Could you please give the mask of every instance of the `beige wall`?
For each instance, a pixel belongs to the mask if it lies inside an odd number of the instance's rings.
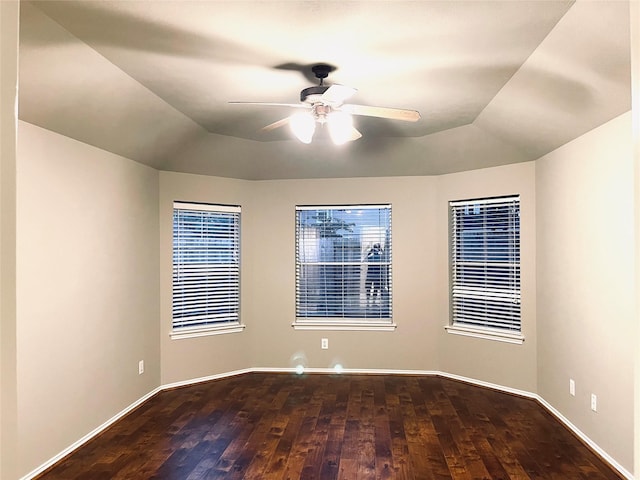
[[[17,211],[17,293],[18,325],[17,329],[19,470],[23,475],[61,451],[160,384],[158,251],[158,172],[148,167],[20,121],[18,142]],[[145,360],[146,373],[138,375],[138,360]]]
[[[633,469],[633,373],[636,321],[634,314],[634,196],[631,130],[631,113],[617,118],[538,160],[536,164],[537,205],[538,305],[538,393],[627,469]],[[596,393],[598,400],[598,413],[590,411],[590,393]],[[576,381],[576,397],[569,395],[569,378]]]
[[[0,200],[0,478],[13,478],[16,474],[16,452],[17,436],[16,431],[17,413],[16,326],[15,244],[16,182],[15,178],[17,118],[16,112],[19,10],[19,1],[0,1]]]
[[[635,184],[635,253],[636,257],[635,282],[636,308],[635,314],[636,320],[635,341],[635,392],[634,396],[636,406],[640,401],[640,277],[640,154],[640,2],[630,2],[631,44],[630,48],[632,97],[632,115],[634,152]],[[634,450],[634,470],[636,477],[640,475],[640,407],[635,407]]]
[[[437,218],[437,238],[438,304],[438,315],[441,319],[436,341],[439,353],[440,369],[446,372],[530,392],[537,392],[536,371],[536,245],[535,241],[536,221],[535,162],[519,164],[460,173],[438,177]],[[449,314],[448,235],[448,201],[455,200],[510,195],[519,193],[521,205],[521,246],[522,332],[525,338],[524,344],[519,345],[449,334],[441,327],[447,323]]]
[[[160,228],[160,311],[161,383],[166,384],[244,369],[252,366],[251,353],[248,349],[247,332],[173,340],[169,337],[172,327],[172,217],[173,201],[185,201],[239,205],[243,208],[241,215],[241,314],[243,320],[248,323],[246,311],[253,300],[249,279],[254,273],[254,264],[251,253],[246,247],[247,240],[253,236],[252,219],[254,213],[249,209],[245,208],[250,191],[251,183],[246,181],[166,172],[160,172],[159,224]]]
[[[254,210],[255,232],[264,232],[248,240],[248,248],[254,252],[255,263],[254,274],[249,280],[252,284],[253,298],[247,321],[251,328],[250,345],[256,366],[275,367],[293,367],[297,356],[306,358],[307,367],[330,368],[339,362],[346,368],[437,369],[436,333],[440,320],[435,317],[435,284],[438,280],[432,267],[435,262],[434,200],[435,196],[435,179],[427,177],[409,178],[377,178],[257,182],[250,203]],[[370,332],[302,331],[294,330],[291,325],[295,318],[295,205],[354,204],[360,203],[392,203],[393,259],[393,318],[398,327],[394,332]],[[319,340],[324,337],[329,339],[329,350],[321,350]]]
[[[163,381],[170,382],[249,367],[272,367],[279,368],[295,366],[294,359],[303,356],[308,367],[325,368],[339,362],[348,368],[436,369],[437,356],[435,340],[437,329],[444,320],[434,318],[435,293],[433,287],[437,280],[431,267],[435,262],[433,218],[434,214],[435,180],[431,178],[391,178],[252,182],[161,172],[161,234]],[[295,206],[299,204],[382,203],[393,203],[394,261],[394,319],[399,325],[397,332],[320,332],[294,331],[291,325],[295,318],[295,270],[294,257]],[[169,340],[170,319],[171,204],[173,200],[242,204],[242,319],[248,328],[242,333],[194,339]],[[329,337],[330,350],[320,350],[320,337]]]
[[[348,369],[442,370],[514,388],[536,391],[535,300],[535,224],[534,165],[529,163],[441,177],[410,177],[298,180],[252,182],[161,172],[161,270],[163,382],[167,383],[250,367],[293,367],[300,356],[309,368],[329,368],[338,362]],[[295,289],[294,238],[296,205],[349,204],[357,203],[391,203],[393,228],[393,317],[399,328],[393,332],[295,331],[291,325],[295,318]],[[447,203],[450,199],[521,193],[523,206],[523,282],[527,288],[523,304],[526,341],[524,345],[508,345],[493,341],[456,337],[445,333],[444,327],[448,322]],[[171,323],[171,204],[173,200],[242,204],[242,319],[248,328],[242,333],[193,339],[171,340],[168,335]],[[320,350],[321,337],[329,338],[330,350]]]

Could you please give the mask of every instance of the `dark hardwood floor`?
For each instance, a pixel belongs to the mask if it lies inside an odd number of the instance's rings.
[[[510,479],[621,479],[616,473],[535,401],[436,376],[322,375],[267,374],[253,373],[162,392],[157,395],[40,476],[39,480],[64,479],[164,479],[187,480],[214,479]]]

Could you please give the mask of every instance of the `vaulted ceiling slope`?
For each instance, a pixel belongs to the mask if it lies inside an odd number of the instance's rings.
[[[630,109],[629,3],[620,1],[360,1],[78,1],[25,1],[21,5],[19,111],[20,119],[160,169],[247,179],[313,178],[439,174],[533,160]],[[261,133],[261,128],[292,113],[288,108],[228,104],[233,101],[297,103],[300,89],[316,84],[310,77],[310,66],[321,61],[337,67],[327,80],[359,89],[352,103],[415,109],[423,116],[416,124],[356,116],[356,127],[364,134],[361,139],[339,147],[321,138],[308,145],[296,141],[287,128]]]

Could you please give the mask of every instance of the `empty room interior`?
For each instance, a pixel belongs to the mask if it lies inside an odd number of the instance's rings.
[[[4,1],[0,1],[1,40],[0,287],[0,478],[10,480],[34,478],[138,407],[178,387],[266,374],[335,380],[350,375],[439,378],[532,399],[622,478],[640,478],[640,319],[638,308],[640,177],[640,4],[635,1],[198,1]],[[198,238],[215,253],[194,252],[189,233],[209,228],[217,239]],[[227,295],[211,307],[194,306],[207,287]],[[193,280],[210,262],[213,287]],[[484,274],[485,289],[470,284]],[[300,133],[298,119],[312,130]]]

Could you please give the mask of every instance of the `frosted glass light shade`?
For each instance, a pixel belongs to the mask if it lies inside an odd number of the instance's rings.
[[[316,122],[312,114],[304,112],[306,113],[298,113],[291,116],[289,123],[293,134],[302,142],[307,144],[311,142],[315,130]]]
[[[340,111],[333,111],[327,117],[327,122],[331,138],[334,144],[340,145],[345,143],[351,139],[353,128],[353,121],[351,115]]]

